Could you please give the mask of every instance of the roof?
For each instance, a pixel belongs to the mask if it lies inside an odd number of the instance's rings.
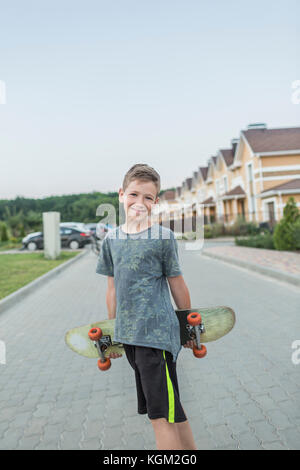
[[[242,131],[254,153],[256,153],[286,151],[300,150],[300,127],[293,127],[295,128],[263,129],[250,129]]]
[[[300,190],[300,178],[295,178],[297,179],[293,179],[285,183],[275,186],[263,191],[262,192],[261,194],[272,191],[276,191],[293,190]]]
[[[188,178],[186,179],[187,187],[190,191],[192,187],[192,178]]]
[[[221,149],[220,152],[222,155],[224,159],[226,164],[228,167],[233,163],[234,157],[233,149]]]
[[[160,199],[165,200],[174,200],[175,198],[175,191],[171,190],[166,190],[168,191],[165,191],[162,195]]]
[[[208,204],[206,205],[210,204],[214,204],[215,206],[215,202],[213,198],[214,197],[209,197],[209,198],[203,201],[202,204]]]
[[[225,200],[228,199],[233,199],[238,198],[236,197],[242,198],[246,197],[246,194],[243,188],[239,185],[227,192],[223,195],[222,194],[221,199]]]
[[[176,188],[177,195],[180,196],[181,194],[181,189],[182,189],[180,186]]]
[[[199,167],[199,171],[200,171],[204,180],[205,181],[207,177],[208,169],[208,167]]]
[[[239,185],[235,187],[230,191],[226,193],[225,192],[225,196],[238,195],[246,195],[245,190],[244,192],[243,188]]]

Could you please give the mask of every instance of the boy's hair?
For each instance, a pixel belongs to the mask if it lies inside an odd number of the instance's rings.
[[[130,168],[127,172],[124,178],[123,183],[123,190],[125,191],[128,185],[134,180],[151,181],[155,184],[157,191],[156,198],[160,191],[160,177],[158,173],[153,168],[146,164],[136,164]]]

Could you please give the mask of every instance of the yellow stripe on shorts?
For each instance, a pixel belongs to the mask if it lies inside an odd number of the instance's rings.
[[[167,363],[165,355],[165,351],[163,351],[163,355],[165,360],[166,369],[167,387],[168,391],[169,411],[168,418],[168,422],[173,423],[175,422],[175,405],[174,394],[173,385],[171,380],[169,374]]]

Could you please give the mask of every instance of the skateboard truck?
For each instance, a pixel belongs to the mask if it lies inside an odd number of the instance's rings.
[[[193,353],[195,357],[199,358],[203,358],[207,354],[207,350],[205,346],[201,342],[201,334],[205,332],[204,324],[203,326],[202,321],[201,315],[197,312],[191,312],[187,317],[188,324],[187,327],[190,337],[196,341],[193,347]],[[90,329],[88,333],[89,338],[93,341],[99,355],[98,368],[102,371],[108,370],[111,366],[111,362],[109,358],[106,358],[104,353],[107,348],[112,345],[111,337],[109,335],[103,336],[102,329],[95,327]]]
[[[112,344],[110,336],[103,336],[102,331],[100,328],[95,327],[90,330],[88,334],[89,338],[93,341],[94,341],[95,347],[96,347],[99,354],[100,358],[98,361],[98,368],[103,371],[107,370],[111,367],[111,363],[110,359],[105,357],[104,352],[107,348],[109,346]]]
[[[207,354],[207,350],[205,346],[201,343],[201,334],[205,332],[205,329],[203,323],[202,325],[202,320],[201,315],[197,312],[191,312],[187,317],[187,319],[188,323],[187,328],[189,331],[190,336],[194,339],[195,339],[196,344],[194,344],[193,349],[193,353],[195,357],[199,358],[203,358]]]

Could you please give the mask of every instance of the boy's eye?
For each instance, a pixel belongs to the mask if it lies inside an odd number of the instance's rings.
[[[153,199],[153,198],[148,196],[148,197],[145,198],[152,201]],[[130,193],[131,196],[135,196],[138,194],[134,193]]]

